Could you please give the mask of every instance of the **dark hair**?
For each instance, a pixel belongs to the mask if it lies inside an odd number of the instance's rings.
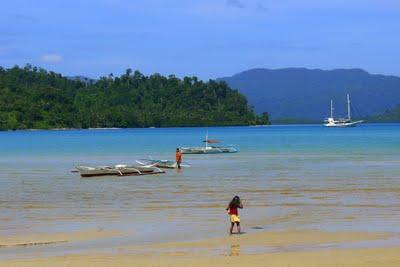
[[[177,148],[176,147],[176,151],[179,151],[181,149]]]
[[[241,201],[239,196],[235,196],[231,201],[229,204],[229,207],[233,208],[237,207],[236,208],[240,206],[240,203]]]

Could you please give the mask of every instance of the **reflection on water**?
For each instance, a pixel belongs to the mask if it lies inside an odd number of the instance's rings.
[[[230,256],[239,256],[240,254],[240,245],[238,244],[232,244],[230,247],[229,257]]]
[[[266,230],[285,229],[297,229],[399,231],[400,207],[400,125],[365,125],[355,129],[327,129],[315,126],[300,127],[286,126],[259,128],[244,127],[230,128],[208,128],[209,134],[240,147],[240,152],[236,154],[212,155],[184,155],[184,160],[192,163],[192,168],[177,170],[168,170],[165,175],[149,176],[82,178],[70,171],[78,164],[106,165],[118,163],[131,163],[150,154],[153,158],[174,159],[176,147],[180,145],[196,145],[203,139],[206,128],[144,129],[98,131],[34,132],[0,132],[0,236],[42,231],[47,232],[67,231],[102,227],[106,229],[117,229],[126,233],[124,238],[106,241],[113,244],[139,244],[164,241],[191,240],[224,235],[228,224],[225,209],[228,202],[234,195],[240,195],[246,206],[241,212],[243,230],[251,232],[261,227]]]

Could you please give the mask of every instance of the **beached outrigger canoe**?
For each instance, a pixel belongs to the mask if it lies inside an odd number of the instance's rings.
[[[178,168],[177,163],[174,161],[168,160],[150,159],[139,159],[141,160],[136,160],[137,163],[143,166],[154,166],[160,168],[167,168],[171,169]],[[191,165],[186,162],[182,162],[180,166],[183,167],[191,167]]]
[[[80,173],[81,177],[106,176],[111,175],[123,176],[134,175],[145,175],[166,173],[157,167],[153,166],[127,165],[119,165],[111,166],[100,166],[96,167],[86,166],[77,166],[76,169]]]

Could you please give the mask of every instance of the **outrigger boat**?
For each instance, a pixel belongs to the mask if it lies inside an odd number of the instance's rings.
[[[204,147],[181,147],[179,148],[182,154],[206,154],[227,153],[234,153],[239,152],[237,151],[239,150],[232,146],[224,146],[208,145],[210,144],[219,143],[219,141],[218,140],[208,139],[208,134],[207,132],[206,137],[206,139],[202,142],[206,143]]]
[[[175,161],[167,160],[149,159],[139,159],[141,160],[136,160],[137,163],[143,166],[154,166],[160,168],[166,168],[173,169],[178,168],[177,164]],[[191,165],[185,162],[182,162],[180,166],[183,167],[191,167]]]
[[[109,166],[100,166],[96,167],[84,166],[76,166],[77,171],[80,173],[81,177],[103,176],[114,175],[120,176],[137,175],[142,175],[159,174],[166,173],[157,167],[153,166],[124,165],[120,164],[121,165]]]

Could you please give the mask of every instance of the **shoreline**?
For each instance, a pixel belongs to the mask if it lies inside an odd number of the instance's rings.
[[[7,132],[19,132],[24,131],[28,132],[41,131],[61,131],[88,130],[92,131],[93,130],[115,130],[138,129],[160,129],[183,128],[218,128],[241,127],[268,127],[273,125],[271,124],[260,125],[252,124],[247,124],[245,125],[214,125],[208,126],[204,125],[192,126],[169,126],[157,127],[153,126],[143,127],[105,127],[91,128],[93,127],[87,128],[58,128],[38,129],[34,128],[24,129],[1,129],[0,131]],[[285,125],[283,124],[278,124],[281,125]],[[307,125],[309,124],[305,124],[303,125]]]
[[[259,128],[268,127],[275,126],[273,127],[290,126],[323,126],[323,123],[282,123],[284,124],[278,123],[271,123],[273,124],[257,125],[253,124],[249,125],[218,125],[206,126],[202,125],[196,126],[176,126],[156,127],[152,126],[146,127],[128,127],[124,128],[118,127],[110,127],[88,128],[60,128],[38,129],[31,128],[29,129],[0,129],[0,132],[26,132],[49,131],[78,131],[85,130],[89,131],[112,130],[118,130],[141,129],[162,129],[185,128],[223,128],[242,127]],[[400,124],[400,121],[394,121],[392,122],[364,122],[361,124],[372,125],[395,125]]]

